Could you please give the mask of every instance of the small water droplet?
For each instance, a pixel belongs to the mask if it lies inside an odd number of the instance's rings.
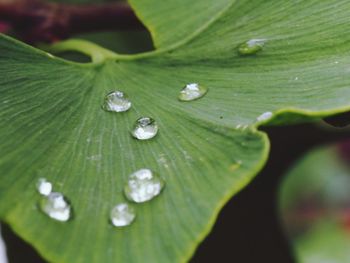
[[[264,112],[264,113],[257,117],[257,121],[265,121],[269,119],[273,116],[273,113],[271,112]]]
[[[54,57],[51,53],[46,53],[47,56],[51,58],[55,58]]]
[[[98,161],[102,159],[102,155],[98,154],[99,155],[92,155],[87,157],[88,160],[93,161]]]
[[[134,220],[136,216],[134,209],[127,204],[125,203],[121,203],[112,208],[112,209],[110,213],[110,219],[113,225],[117,227],[121,227],[130,225]]]
[[[107,111],[116,112],[124,112],[130,109],[131,105],[131,103],[126,95],[126,94],[121,91],[113,91],[106,95],[102,108]]]
[[[52,189],[52,183],[48,181],[44,178],[39,178],[36,186],[38,191],[41,195],[47,196],[51,193]]]
[[[164,180],[150,170],[148,169],[141,169],[129,175],[128,181],[124,189],[125,196],[131,201],[138,203],[140,203],[148,201],[159,195],[163,188],[164,188],[165,182]]]
[[[158,163],[166,168],[169,168],[169,166],[167,158],[166,159],[165,154],[161,154],[160,153],[159,158],[157,161]]]
[[[246,130],[249,126],[245,124],[238,124],[238,126],[237,124],[235,128],[241,130]]]
[[[240,168],[240,167],[242,163],[242,161],[238,160],[240,161],[238,161],[234,163],[229,166],[229,171],[232,172]]]
[[[255,54],[261,50],[263,50],[262,49],[266,42],[266,39],[251,39],[239,45],[238,50],[239,54],[244,55],[250,55]]]
[[[158,132],[158,126],[155,120],[151,118],[147,117],[142,117],[137,120],[131,133],[132,133],[133,137],[140,140],[145,140],[150,139],[156,136]]]
[[[200,98],[204,96],[208,91],[208,89],[207,88],[202,86],[197,83],[189,83],[191,84],[187,84],[180,92],[178,99],[181,101],[192,101]]]
[[[69,219],[71,215],[71,208],[69,204],[61,193],[55,192],[51,192],[50,194],[42,198],[40,202],[40,209],[47,215],[51,218],[56,220],[59,221],[66,222],[64,221],[70,220]]]

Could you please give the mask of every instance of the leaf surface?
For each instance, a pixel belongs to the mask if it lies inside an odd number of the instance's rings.
[[[256,175],[266,160],[269,146],[266,136],[255,129],[262,123],[285,123],[323,117],[348,110],[350,106],[350,92],[348,72],[349,58],[347,39],[348,1],[294,1],[287,3],[274,1],[198,1],[190,4],[186,1],[150,1],[132,0],[131,3],[139,16],[151,30],[158,50],[138,55],[117,55],[104,50],[99,63],[81,64],[61,60],[4,36],[0,37],[0,151],[0,216],[51,262],[183,262],[188,260],[196,247],[209,231],[221,207]],[[138,217],[132,225],[123,229],[113,228],[109,223],[109,211],[116,203],[125,201],[122,190],[129,174],[141,168],[151,168],[165,179],[166,185],[163,193],[153,201],[135,206]],[[51,220],[38,210],[37,204],[40,199],[34,184],[40,176],[53,182],[55,190],[65,194],[74,208],[74,217],[68,223],[59,223]],[[133,104],[132,109],[125,113],[107,113],[100,108],[104,97],[111,90],[121,90],[128,94]],[[151,116],[158,122],[160,130],[154,139],[147,141],[137,141],[129,135],[134,122],[140,116]],[[190,102],[181,102],[176,99],[183,85],[196,82],[209,88],[209,92],[201,99]],[[237,45],[251,38],[267,38],[265,49],[255,56],[243,57],[237,54]],[[273,112],[273,119],[258,122],[257,117],[266,112]],[[84,53],[90,47],[82,45],[74,47]],[[91,49],[93,58],[100,51]]]

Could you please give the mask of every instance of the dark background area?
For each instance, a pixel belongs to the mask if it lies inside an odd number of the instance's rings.
[[[253,181],[237,195],[228,202],[221,212],[211,233],[201,244],[190,262],[194,263],[221,262],[253,263],[258,262],[281,263],[295,263],[293,255],[279,220],[278,211],[278,188],[283,176],[292,165],[308,151],[314,147],[336,142],[350,138],[350,133],[348,129],[338,129],[319,124],[305,124],[281,127],[266,127],[262,129],[268,133],[271,143],[271,150],[269,160],[265,167]],[[6,244],[10,263],[40,263],[45,262],[30,246],[20,239],[5,225],[2,230]],[[328,120],[334,124],[343,124],[344,120],[343,115]]]

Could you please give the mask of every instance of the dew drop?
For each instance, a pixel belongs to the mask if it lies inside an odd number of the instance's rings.
[[[263,47],[266,41],[266,39],[251,39],[239,45],[238,50],[239,54],[244,55],[250,55],[255,54],[261,50],[262,50]]]
[[[141,169],[129,175],[128,181],[124,189],[125,196],[131,201],[138,203],[140,203],[148,201],[159,195],[163,188],[164,188],[165,182],[164,180],[150,170],[148,169]]]
[[[54,56],[50,53],[46,53],[46,55],[50,58],[54,58]]]
[[[246,130],[249,126],[245,124],[238,124],[238,126],[237,124],[235,128],[241,130]]]
[[[112,208],[110,214],[110,219],[112,224],[117,227],[121,227],[130,225],[134,220],[136,216],[134,209],[127,204],[125,203],[121,203]]]
[[[36,186],[38,191],[41,195],[47,196],[51,193],[52,189],[52,183],[48,181],[44,178],[39,178]]]
[[[229,171],[231,172],[235,171],[241,167],[242,161],[240,160],[234,163],[229,166]]]
[[[204,96],[208,91],[208,89],[207,88],[202,86],[197,83],[189,83],[191,84],[187,84],[180,92],[178,99],[181,101],[192,101],[200,98]]]
[[[131,105],[131,103],[127,97],[126,94],[121,91],[113,91],[106,95],[102,108],[107,111],[116,112],[124,112],[130,109]]]
[[[70,219],[71,213],[71,208],[69,204],[61,193],[55,192],[51,192],[51,193],[41,199],[40,204],[40,209],[47,215],[51,218],[60,221],[64,222]]]
[[[271,118],[273,114],[272,112],[264,112],[264,113],[257,117],[257,121],[265,121]]]
[[[137,120],[131,133],[134,138],[141,140],[145,140],[150,139],[156,136],[158,132],[158,126],[155,120],[151,118],[147,117],[142,117]]]

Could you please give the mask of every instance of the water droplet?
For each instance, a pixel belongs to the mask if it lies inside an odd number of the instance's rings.
[[[55,192],[51,192],[50,194],[42,198],[40,202],[40,207],[43,212],[51,218],[56,220],[59,221],[65,222],[65,221],[69,220],[71,213],[71,208],[69,204],[61,193]]]
[[[52,186],[51,182],[48,181],[44,178],[39,178],[36,186],[39,193],[42,195],[46,196],[50,194],[52,190]]]
[[[271,112],[264,112],[264,113],[257,117],[257,121],[265,121],[269,119],[273,116],[273,113]]]
[[[242,161],[240,160],[234,163],[229,166],[229,171],[232,172],[240,168],[240,167],[242,163]]]
[[[238,124],[237,126],[236,124],[236,129],[242,130],[246,130],[249,126],[245,124]]]
[[[158,132],[158,126],[155,120],[151,118],[147,117],[142,117],[137,120],[131,133],[132,133],[133,137],[134,137],[140,140],[145,140],[150,139],[156,136]]]
[[[102,159],[102,155],[98,154],[99,155],[92,155],[87,157],[88,160],[93,161],[98,161]]]
[[[148,169],[140,169],[129,176],[127,184],[124,188],[124,192],[126,196],[129,200],[134,202],[139,203],[145,202],[152,199],[158,195],[159,195],[163,188],[164,188],[165,182],[164,180],[150,170]]]
[[[116,112],[124,112],[130,109],[131,105],[131,103],[125,94],[121,91],[114,91],[106,95],[102,108],[107,111]]]
[[[180,92],[178,99],[181,101],[192,101],[200,98],[204,96],[208,91],[208,89],[207,88],[202,86],[197,83],[189,83],[191,84],[187,84]]]
[[[241,44],[238,48],[238,52],[242,55],[248,55],[255,54],[261,50],[262,50],[263,47],[266,41],[266,39],[251,39]]]
[[[50,53],[46,53],[46,55],[50,58],[54,58],[54,56]]]
[[[113,208],[110,213],[110,219],[113,225],[117,227],[121,227],[130,225],[134,220],[136,216],[134,209],[127,204],[125,203],[120,203]]]
[[[156,161],[165,168],[169,168],[169,164],[167,159],[165,155],[166,154],[160,154],[159,157],[160,158]]]

